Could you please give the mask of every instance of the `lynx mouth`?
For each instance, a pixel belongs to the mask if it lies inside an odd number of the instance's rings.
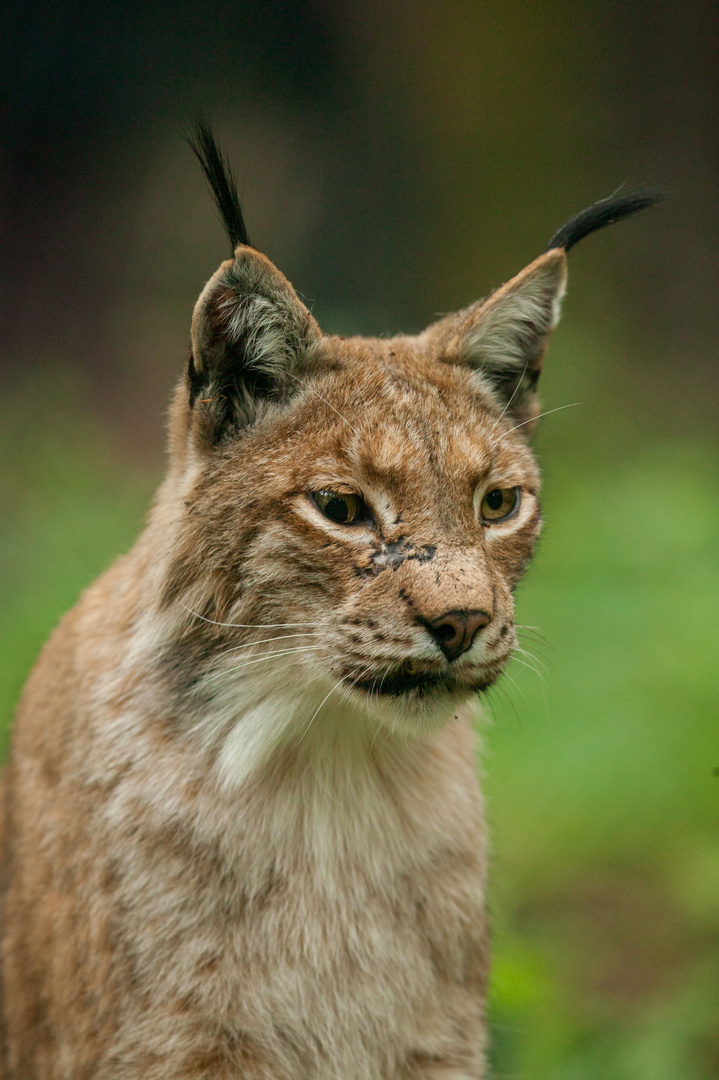
[[[372,696],[397,696],[414,691],[419,697],[439,688],[448,690],[452,688],[450,681],[439,675],[422,672],[416,673],[411,673],[402,669],[391,672],[384,672],[358,682],[354,684],[356,688]]]
[[[448,671],[441,673],[414,670],[414,665],[405,664],[394,669],[386,670],[352,683],[352,687],[372,697],[398,697],[406,695],[418,698],[440,693],[467,695],[484,691],[493,683],[499,672],[483,671],[478,678],[468,680],[460,679]]]

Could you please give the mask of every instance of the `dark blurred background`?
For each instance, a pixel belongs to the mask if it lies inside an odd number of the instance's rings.
[[[719,82],[718,8],[705,0],[529,3],[518,0],[242,2],[86,4],[9,0],[0,19],[0,713],[6,731],[23,679],[51,626],[90,580],[132,541],[162,468],[163,416],[171,387],[185,360],[193,300],[228,251],[199,170],[181,135],[198,108],[213,121],[240,179],[251,237],[293,281],[327,331],[374,333],[418,330],[439,313],[463,306],[505,280],[542,251],[554,229],[580,208],[620,187],[650,184],[671,192],[664,207],[592,237],[570,254],[570,293],[543,377],[545,408],[582,403],[546,417],[537,442],[545,476],[546,535],[518,604],[526,647],[479,721],[494,842],[491,902],[495,927],[493,1075],[531,1080],[702,1080],[719,1074],[719,697],[716,684],[719,604],[718,315],[717,173]]]

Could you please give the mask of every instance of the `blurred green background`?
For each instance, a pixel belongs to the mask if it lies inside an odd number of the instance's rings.
[[[516,0],[265,3],[14,3],[0,15],[0,251],[0,717],[6,734],[22,683],[47,633],[88,582],[132,543],[161,470],[163,414],[173,381],[184,364],[193,300],[227,251],[201,175],[180,134],[198,106],[213,120],[241,179],[250,234],[298,287],[327,331],[376,333],[419,329],[436,315],[478,298],[532,260],[566,217],[621,185],[657,184],[673,194],[664,208],[591,237],[570,255],[570,295],[543,376],[545,408],[582,403],[546,417],[536,441],[545,476],[546,532],[518,601],[524,649],[485,708],[483,771],[493,835],[491,898],[495,942],[492,992],[493,1076],[529,1080],[699,1080],[719,1076],[719,690],[719,472],[716,423],[719,259],[717,200],[719,65],[716,6],[705,1],[530,4]]]

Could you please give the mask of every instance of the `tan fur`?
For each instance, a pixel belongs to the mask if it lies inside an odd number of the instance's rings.
[[[240,248],[203,292],[193,323],[192,385],[208,384],[193,395],[182,379],[171,410],[170,465],[145,531],[132,551],[91,587],[54,633],[31,677],[19,708],[8,771],[3,976],[6,1080],[463,1080],[484,1077],[484,1003],[488,963],[485,887],[486,841],[467,705],[474,693],[497,678],[514,648],[513,593],[539,532],[538,472],[518,422],[537,411],[522,385],[514,401],[483,371],[480,353],[504,334],[512,363],[513,320],[527,339],[527,303],[538,326],[531,363],[541,356],[564,278],[555,251],[527,279],[535,290],[522,308],[523,279],[487,304],[445,319],[418,337],[376,340],[325,338],[279,271],[249,248]],[[425,626],[449,610],[485,610],[492,619],[462,656],[448,662]],[[324,490],[360,493],[375,514],[373,526],[338,524],[324,517],[308,493]],[[505,522],[483,525],[476,511],[486,491],[521,487],[520,513]],[[427,692],[377,693],[398,672],[425,672],[439,683]],[[535,285],[549,265],[553,281],[537,301]],[[267,394],[253,379],[273,380]]]

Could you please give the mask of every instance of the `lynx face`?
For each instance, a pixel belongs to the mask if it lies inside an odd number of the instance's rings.
[[[328,338],[314,346],[311,377],[299,374],[299,391],[286,408],[275,407],[252,428],[198,465],[186,503],[188,535],[170,576],[178,596],[190,582],[213,592],[211,606],[198,609],[188,593],[186,606],[216,620],[257,627],[272,653],[303,647],[295,656],[308,686],[313,682],[391,722],[443,721],[459,700],[493,683],[515,645],[512,592],[530,557],[540,526],[537,467],[513,416],[504,410],[469,370],[439,360],[427,339],[366,342]],[[267,665],[241,667],[246,650],[221,660],[247,677],[267,679]],[[199,631],[206,649],[209,623]],[[212,586],[205,576],[212,565]]]
[[[394,699],[396,705],[440,710],[449,697],[464,697],[491,684],[507,659],[513,643],[512,591],[530,555],[539,526],[538,475],[527,448],[501,439],[508,428],[462,373],[444,368],[433,358],[423,364],[416,349],[386,346],[371,372],[349,381],[355,399],[369,398],[382,419],[370,425],[363,421],[362,408],[346,408],[343,395],[333,395],[354,431],[337,419],[288,491],[287,528],[301,564],[311,562],[324,591],[303,604],[309,618],[321,619],[323,648],[316,658],[363,699]]]

